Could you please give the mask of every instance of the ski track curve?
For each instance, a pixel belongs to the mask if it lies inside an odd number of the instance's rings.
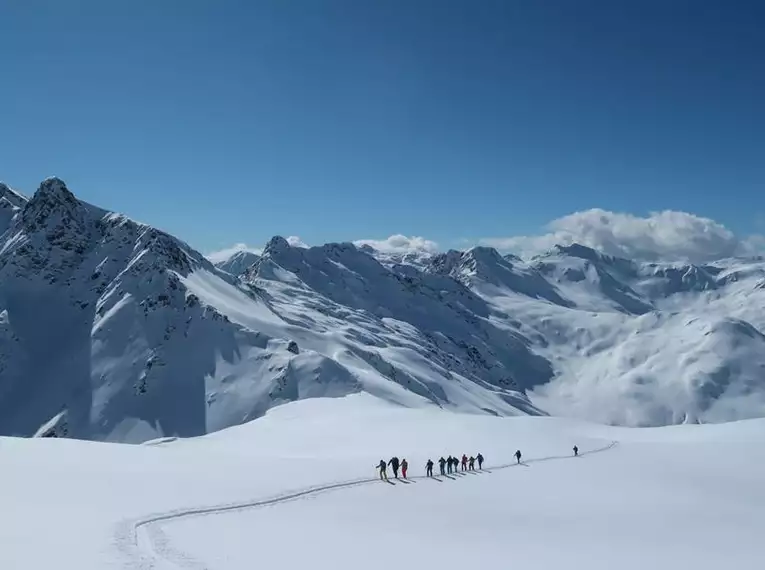
[[[269,498],[206,506],[182,508],[148,515],[138,518],[122,520],[117,526],[114,539],[116,548],[125,556],[129,563],[128,567],[137,570],[154,570],[158,568],[184,568],[188,570],[211,570],[204,563],[173,547],[162,528],[162,524],[185,518],[223,514],[234,511],[267,507],[335,491],[380,482],[379,476],[318,485],[280,494]],[[571,455],[549,456],[521,461],[521,465],[576,458]],[[607,451],[618,445],[619,441],[612,441],[606,446],[578,453],[580,457]],[[483,471],[489,473],[499,470],[519,466],[514,462],[486,467]],[[415,480],[426,480],[427,476],[422,475],[407,478]]]

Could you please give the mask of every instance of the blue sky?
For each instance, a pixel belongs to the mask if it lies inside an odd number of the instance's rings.
[[[532,1],[372,0],[273,1],[183,0],[140,1],[30,0],[0,5],[0,179],[29,194],[49,174],[63,177],[78,197],[168,230],[206,252],[240,242],[261,244],[274,234],[298,235],[307,243],[404,235],[424,236],[446,246],[491,238],[537,234],[550,220],[595,207],[643,216],[654,210],[680,210],[712,218],[741,235],[762,231],[765,202],[765,8],[764,2],[559,0]]]

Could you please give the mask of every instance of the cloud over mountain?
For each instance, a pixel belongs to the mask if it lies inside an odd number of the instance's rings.
[[[686,212],[668,210],[651,213],[645,217],[595,208],[566,215],[547,224],[543,234],[480,238],[478,244],[493,247],[503,252],[511,252],[527,257],[546,252],[556,245],[581,244],[613,256],[644,261],[681,261],[699,263],[735,256],[750,256],[765,253],[765,235],[740,236],[715,220]],[[358,247],[367,246],[385,254],[436,254],[442,249],[439,243],[422,236],[409,236],[395,234],[383,239],[358,239],[351,242]],[[261,255],[262,248],[238,243],[229,248],[207,254],[212,263],[221,263],[236,253],[245,251]],[[292,236],[285,239],[293,247],[309,247],[300,237]],[[462,240],[468,246],[473,244]]]
[[[762,236],[752,236],[743,239],[721,224],[711,219],[684,212],[667,210],[660,212],[654,212],[645,217],[597,209],[591,209],[574,213],[555,220],[547,225],[548,232],[541,235],[485,238],[480,240],[482,244],[492,246],[504,251],[511,251],[526,255],[544,252],[556,244],[567,245],[579,243],[615,256],[643,260],[678,260],[701,262],[757,252],[763,244]]]
[[[306,248],[310,246],[304,242],[299,236],[288,236],[286,239],[290,246],[295,247]]]
[[[385,253],[407,253],[414,252],[435,253],[440,249],[437,243],[420,236],[413,236],[409,237],[399,234],[394,234],[383,240],[365,239],[355,240],[353,243],[358,246],[366,245]]]
[[[234,255],[240,252],[248,252],[260,255],[263,251],[261,247],[256,247],[250,246],[244,243],[238,243],[228,248],[208,253],[205,256],[209,261],[215,264],[223,262],[229,259]]]

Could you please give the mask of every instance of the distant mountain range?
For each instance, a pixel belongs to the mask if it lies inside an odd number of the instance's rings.
[[[176,237],[78,200],[60,179],[45,179],[31,200],[0,184],[0,435],[51,436],[134,442],[162,436],[194,436],[247,421],[282,403],[310,397],[338,397],[362,391],[408,407],[434,406],[465,413],[569,415],[612,424],[659,425],[687,422],[718,422],[765,415],[765,260],[729,259],[705,265],[645,263],[607,256],[579,244],[557,248],[527,261],[484,247],[434,254],[392,254],[343,242],[308,248],[293,246],[279,236],[268,241],[261,255],[241,251],[215,265]]]

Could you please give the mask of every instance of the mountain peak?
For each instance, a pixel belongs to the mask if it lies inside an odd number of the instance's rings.
[[[358,254],[359,252],[358,248],[353,244],[349,242],[330,242],[321,247],[325,254],[335,256],[347,254]],[[361,252],[366,254],[366,252]]]
[[[50,199],[54,199],[66,202],[74,202],[76,199],[71,191],[67,187],[64,181],[57,177],[48,177],[40,185],[38,190],[35,196],[40,195]]]
[[[440,254],[433,258],[429,266],[432,272],[449,275],[461,282],[471,276],[483,278],[494,279],[497,271],[508,269],[513,265],[501,255],[496,249],[486,246],[476,246],[466,251],[450,250],[444,254]]]
[[[446,252],[435,255],[430,261],[429,268],[432,272],[447,275],[451,273],[462,261],[464,254],[464,252],[457,250],[451,249]]]
[[[44,179],[41,184],[41,188],[50,189],[59,189],[68,190],[64,181],[58,177],[52,176]]]
[[[216,267],[233,275],[243,275],[248,269],[254,265],[260,260],[261,256],[254,252],[247,250],[240,250],[235,252],[227,258],[214,263]]]
[[[80,203],[62,180],[56,177],[49,177],[42,182],[32,198],[27,204],[23,213],[24,220],[28,223],[37,224],[44,223],[53,212],[59,212],[59,216],[67,218],[74,218],[81,223],[86,216],[84,204]]]
[[[568,245],[559,244],[554,246],[548,255],[561,255],[583,259],[588,261],[619,265],[624,267],[631,265],[633,261],[621,256],[612,254],[575,242]]]
[[[479,260],[488,261],[500,261],[503,259],[500,253],[495,248],[488,246],[474,246],[466,252],[467,255]]]
[[[600,260],[601,254],[593,248],[574,242],[568,245],[556,244],[553,248],[553,253],[563,255],[567,255],[572,257],[576,257],[592,261]]]
[[[271,238],[266,245],[263,252],[263,256],[270,255],[279,255],[279,254],[289,250],[291,247],[288,241],[283,237],[278,235]]]

